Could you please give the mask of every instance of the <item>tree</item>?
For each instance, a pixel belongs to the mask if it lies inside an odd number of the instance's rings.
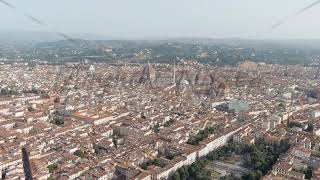
[[[205,170],[200,170],[202,171],[198,171],[196,174],[195,179],[204,180],[211,180],[211,175],[209,171]]]
[[[159,132],[160,130],[160,126],[161,125],[157,124],[153,127],[154,132]]]
[[[229,175],[219,178],[222,180],[239,180],[239,178],[238,178],[233,174]]]
[[[57,164],[50,164],[52,165],[48,165],[47,167],[49,171],[49,173],[53,173],[57,168],[58,167]]]
[[[86,155],[85,151],[81,150],[76,150],[73,154],[76,156],[81,157],[79,158],[84,158]]]
[[[168,127],[172,125],[174,122],[173,118],[172,120],[171,118],[170,120],[164,123],[164,127]]]
[[[184,180],[188,178],[186,177],[189,177],[188,168],[187,170],[186,166],[184,166],[178,169],[178,170],[180,177],[180,179]]]
[[[65,122],[64,116],[60,114],[58,113],[60,112],[55,111],[57,112],[54,112],[52,116],[52,120],[49,122],[57,125],[63,125]]]
[[[307,169],[304,170],[305,178],[307,179],[311,179],[312,176],[313,168],[309,166],[308,165]]]
[[[28,106],[27,110],[28,108],[28,112],[31,112],[36,110],[31,106]]]
[[[250,172],[250,173],[242,177],[242,179],[249,180],[256,180],[257,177],[256,176],[255,172]]]
[[[173,180],[180,180],[180,176],[178,172],[176,171],[173,175]]]
[[[289,122],[288,126],[289,128],[296,127],[302,127],[302,124],[298,122],[292,121],[293,122]]]
[[[165,155],[166,158],[170,160],[174,159],[175,156],[173,154],[169,153]]]
[[[313,124],[308,124],[308,126],[306,130],[308,132],[313,132],[314,129]]]
[[[194,164],[192,165],[194,168],[196,172],[200,170],[201,168],[201,166],[200,166],[198,161],[194,162],[196,163],[192,163]]]
[[[196,174],[196,170],[193,166],[189,166],[188,170],[188,174],[191,176],[194,176]]]
[[[261,171],[257,170],[256,172],[256,176],[259,180],[261,178],[263,174],[262,173]]]
[[[141,166],[142,169],[147,170],[148,168],[147,164],[143,163]]]
[[[56,179],[51,176],[50,176],[46,179],[49,180],[54,180]]]

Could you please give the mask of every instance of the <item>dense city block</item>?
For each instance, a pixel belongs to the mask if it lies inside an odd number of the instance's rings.
[[[25,63],[3,63],[0,67],[0,167],[2,178],[9,179],[23,179],[27,170],[34,179],[201,179],[320,179],[320,97],[319,82],[317,78],[318,68],[313,66],[269,64],[247,60],[232,66],[221,67],[189,60],[175,59],[173,63],[125,63],[121,62],[113,64],[99,63],[67,63],[58,65]]]

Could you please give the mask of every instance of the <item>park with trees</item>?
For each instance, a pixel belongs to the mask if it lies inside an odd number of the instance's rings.
[[[175,180],[201,179],[202,180],[211,179],[212,172],[206,168],[209,164],[215,161],[222,160],[226,159],[234,154],[241,156],[243,162],[243,166],[251,170],[249,173],[241,177],[237,177],[232,174],[226,176],[221,178],[225,180],[258,180],[270,170],[271,170],[273,165],[277,160],[280,154],[284,153],[288,150],[290,146],[287,141],[282,141],[278,144],[274,144],[270,145],[263,140],[259,138],[254,145],[247,145],[235,143],[232,142],[210,153],[205,157],[198,160],[192,164],[188,166],[184,166],[179,169],[173,174],[172,179]]]

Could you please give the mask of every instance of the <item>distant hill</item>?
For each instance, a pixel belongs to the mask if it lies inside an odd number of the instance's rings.
[[[225,45],[235,47],[249,48],[260,49],[280,49],[284,48],[305,49],[313,49],[320,50],[320,39],[253,39],[231,38],[223,38],[225,39],[213,38],[181,38],[177,39],[172,39],[178,42],[189,43],[194,44],[194,43],[198,44],[209,45]]]
[[[91,45],[102,44],[106,45],[115,46],[137,45],[141,44],[156,45],[163,43],[171,43],[173,42],[189,44],[214,45],[220,45],[236,47],[245,48],[264,49],[279,49],[284,48],[307,49],[313,49],[320,50],[320,39],[290,39],[288,40],[284,39],[280,40],[264,39],[252,39],[230,38],[218,39],[220,38],[173,38],[162,40],[157,39],[151,40],[125,40],[119,36],[119,38],[113,37],[108,37],[101,35],[86,33],[67,33],[68,36],[73,39],[89,40],[85,43],[89,43]],[[58,32],[27,31],[23,30],[0,30],[0,43],[15,43],[17,42],[32,43],[36,44],[45,42],[47,42],[41,45],[50,46],[64,46],[69,44],[64,42],[65,38],[59,35]],[[86,42],[84,41],[80,41],[81,43]]]
[[[252,63],[262,62],[268,63],[291,64],[310,64],[315,57],[320,55],[320,40],[258,40],[236,39],[189,39],[152,40],[84,40],[80,39],[62,40],[54,42],[44,42],[36,44],[34,48],[46,58],[48,54],[52,53],[60,57],[64,57],[76,59],[80,57],[83,58],[92,58],[92,60],[101,62],[105,61],[114,62],[125,59],[132,59],[138,61],[147,59],[154,62],[167,63],[172,63],[173,59],[178,58],[196,60],[203,63],[209,63],[219,65],[236,65],[246,60],[253,61],[250,63],[245,63],[244,66],[253,66]],[[112,53],[104,51],[108,48],[112,48]],[[78,53],[75,56],[74,52]]]
[[[175,58],[196,60],[202,63],[208,63],[218,65],[237,65],[245,60],[249,60],[255,63],[263,62],[273,64],[273,63],[284,64],[308,64],[320,55],[320,40],[269,40],[230,38],[226,39],[192,38],[176,38],[161,40],[122,40],[118,38],[118,40],[112,40],[102,36],[89,34],[66,34],[72,39],[69,40],[54,33],[26,31],[0,31],[0,56],[5,57],[10,59],[14,59],[18,56],[23,57],[27,60],[42,59],[49,61],[77,61],[79,58],[91,60],[97,62],[116,62],[119,60],[129,60],[132,62],[149,61],[163,63],[172,63]]]
[[[0,42],[28,42],[32,43],[47,42],[52,42],[62,40],[64,40],[64,38],[60,36],[59,35],[58,33],[54,32],[31,31],[15,30],[0,30]],[[95,40],[107,40],[108,38],[104,36],[94,34],[82,33],[72,33],[70,34],[66,34],[72,38],[76,39]]]
[[[52,48],[61,47],[59,48],[68,47],[80,47],[95,48],[100,46],[111,48],[127,48],[132,49],[160,47],[158,48],[165,47],[161,50],[167,50],[169,51],[173,49],[165,49],[168,47],[174,48],[178,45],[184,44],[185,45],[190,45],[215,46],[221,47],[244,48],[248,48],[258,50],[272,50],[287,49],[308,50],[306,51],[314,50],[318,52],[320,51],[320,40],[316,39],[307,39],[305,40],[301,39],[293,40],[295,39],[290,40],[248,39],[233,38],[227,39],[199,39],[201,38],[195,39],[181,38],[161,40],[115,40],[99,39],[98,40],[99,36],[85,36],[81,38],[75,35],[69,37],[75,38],[73,42],[57,37],[61,40],[55,41],[50,41],[38,43],[36,47],[54,47]]]

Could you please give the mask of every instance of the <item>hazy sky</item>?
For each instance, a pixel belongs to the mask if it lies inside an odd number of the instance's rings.
[[[278,21],[294,13],[315,1],[316,0],[6,0],[14,5],[18,8],[14,10],[0,4],[0,29],[15,29],[47,31],[56,31],[68,33],[75,32],[79,32],[99,34],[113,37],[130,38],[156,38],[179,37],[204,37],[221,38],[230,37],[253,38],[320,38],[320,4],[300,15],[294,18],[290,18],[284,25],[274,30],[270,27]],[[42,26],[35,23],[24,17],[24,13],[31,14],[49,24],[46,26]]]

